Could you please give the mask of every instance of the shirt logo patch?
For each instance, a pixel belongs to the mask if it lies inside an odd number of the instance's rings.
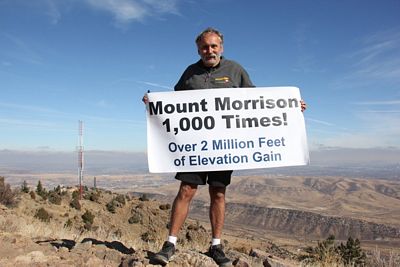
[[[221,77],[215,78],[215,82],[218,83],[228,83],[230,79],[228,78],[230,77],[223,76],[225,77]]]

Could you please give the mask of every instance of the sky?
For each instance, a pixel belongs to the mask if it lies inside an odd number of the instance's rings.
[[[0,0],[0,149],[32,151],[75,151],[78,144],[78,120],[84,121],[84,146],[86,150],[146,152],[146,125],[145,108],[140,99],[146,91],[171,91],[185,68],[199,59],[194,41],[198,33],[210,26],[217,28],[224,34],[224,56],[240,63],[247,70],[255,86],[298,86],[308,106],[305,116],[309,148],[313,150],[332,148],[400,148],[400,0],[341,0],[337,1],[319,0],[253,0],[33,0]]]

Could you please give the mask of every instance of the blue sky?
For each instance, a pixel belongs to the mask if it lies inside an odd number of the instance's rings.
[[[317,1],[305,0],[282,1],[215,0],[34,0],[0,0],[0,149],[74,151],[78,142],[78,120],[84,120],[84,147],[89,150],[146,151],[145,109],[140,99],[146,91],[170,91],[187,65],[199,60],[193,38],[207,26],[216,27],[225,34],[225,56],[239,62],[247,69],[254,84],[258,86],[298,86],[309,107],[305,114],[310,149],[333,147],[359,148],[390,147],[400,148],[400,1],[380,0]]]

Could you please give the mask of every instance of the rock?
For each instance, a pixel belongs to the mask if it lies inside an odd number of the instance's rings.
[[[83,243],[77,243],[73,248],[71,251],[76,252],[74,253],[85,254],[85,256],[92,246],[92,243],[90,242],[87,242]]]
[[[114,262],[118,262],[118,264],[121,260],[122,254],[117,251],[113,250],[107,250],[105,254],[104,259],[107,260]]]
[[[113,265],[104,264],[106,263],[102,260],[96,257],[93,256],[91,257],[85,262],[84,266],[87,267],[94,267],[103,266],[107,267],[105,266],[110,266],[110,267]]]
[[[45,262],[45,256],[42,251],[33,251],[25,255],[16,256],[15,261],[23,263],[36,262]]]
[[[58,250],[59,253],[68,253],[69,251],[70,250],[66,247],[60,247]]]
[[[267,258],[269,256],[268,253],[267,253],[264,251],[257,249],[251,249],[250,253],[249,254],[250,256],[260,258]]]
[[[124,258],[123,258],[119,267],[138,267],[147,266],[149,263],[149,261],[147,260],[137,258],[139,257],[133,256],[129,256]]]
[[[267,259],[266,258],[263,262],[263,267],[272,267],[270,263],[269,263]]]
[[[233,261],[233,266],[240,267],[247,267],[251,266],[246,262],[247,261],[241,258],[239,258]]]

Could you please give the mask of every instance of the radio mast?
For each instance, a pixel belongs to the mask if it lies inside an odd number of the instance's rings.
[[[78,156],[78,167],[79,191],[79,195],[80,199],[82,199],[83,189],[83,177],[84,163],[84,159],[83,140],[83,121],[79,120],[79,137]]]

